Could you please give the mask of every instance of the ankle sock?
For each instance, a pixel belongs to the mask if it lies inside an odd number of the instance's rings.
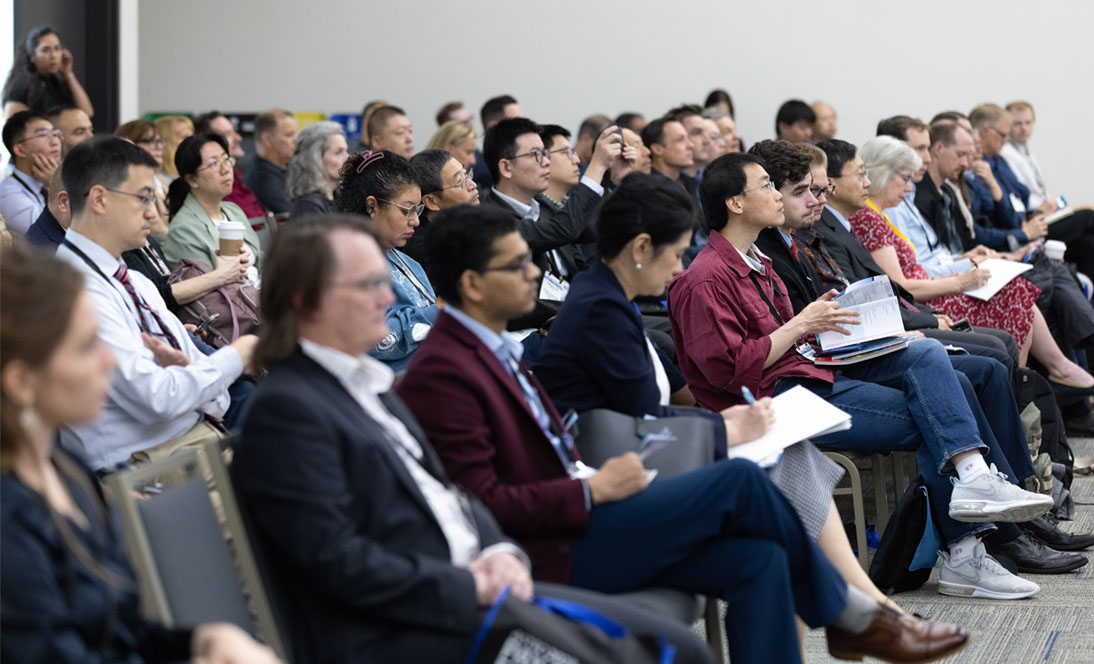
[[[959,565],[972,558],[974,553],[975,546],[978,540],[975,535],[968,535],[958,542],[949,546],[950,556],[950,564],[954,566]]]
[[[960,481],[967,482],[977,477],[982,474],[986,474],[989,469],[982,455],[978,453],[975,453],[954,464]]]
[[[834,622],[834,626],[855,634],[859,634],[865,631],[873,621],[878,611],[879,603],[860,590],[850,585],[847,588],[847,602],[843,610]]]

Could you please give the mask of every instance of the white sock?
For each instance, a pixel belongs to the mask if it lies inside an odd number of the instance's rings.
[[[975,546],[979,539],[974,535],[968,535],[958,542],[949,546],[950,554],[950,563],[955,566],[959,565],[973,557]]]
[[[975,453],[954,464],[960,481],[967,482],[977,477],[982,474],[986,474],[989,469],[983,457],[980,453]]]

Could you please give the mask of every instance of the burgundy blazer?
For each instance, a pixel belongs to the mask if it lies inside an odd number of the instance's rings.
[[[443,311],[428,335],[413,356],[404,377],[396,391],[416,417],[452,479],[480,498],[495,516],[505,533],[517,541],[532,559],[535,579],[566,584],[570,577],[574,540],[588,532],[589,518],[583,482],[569,478],[558,455],[528,407],[517,379],[469,329]],[[546,392],[527,366],[521,365],[556,425],[561,429],[561,419]]]

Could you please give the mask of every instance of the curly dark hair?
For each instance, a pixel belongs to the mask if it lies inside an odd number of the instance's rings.
[[[754,144],[747,152],[762,159],[765,163],[769,176],[777,189],[782,187],[787,181],[794,182],[800,181],[810,172],[812,156],[806,146],[797,144],[784,140],[773,140],[767,139]]]
[[[355,153],[344,164],[340,172],[340,179],[334,194],[335,209],[340,212],[355,213],[368,216],[367,200],[370,196],[379,199],[391,200],[401,191],[411,185],[420,186],[416,172],[408,160],[390,151],[385,150],[376,152],[366,151]],[[373,160],[359,172],[359,167],[365,159]]]

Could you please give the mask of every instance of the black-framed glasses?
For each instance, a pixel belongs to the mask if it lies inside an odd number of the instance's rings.
[[[834,192],[837,186],[833,183],[829,183],[826,187],[817,187],[819,186],[810,187],[810,191],[815,198],[819,199],[822,195],[831,196]]]
[[[777,189],[773,181],[769,180],[768,182],[762,185],[749,189],[744,190],[738,195],[745,195],[750,192],[759,190],[768,189],[773,191]]]
[[[103,188],[111,192],[129,196],[139,199],[143,206],[147,207],[153,205],[156,200],[156,196],[154,190],[143,194],[128,192],[103,186]],[[90,191],[83,193],[84,198],[89,197]]]
[[[457,182],[454,184],[446,186],[442,186],[438,191],[442,191],[453,188],[460,188],[462,189],[467,188],[469,182],[473,180],[473,175],[474,171],[473,167],[469,167],[465,172],[461,172],[460,176]]]
[[[195,173],[206,169],[217,170],[222,166],[226,164],[233,169],[237,162],[235,158],[225,154],[220,157],[211,159],[202,167],[195,169]]]
[[[521,276],[526,279],[530,278],[532,274],[532,257],[531,253],[526,253],[518,258],[519,262],[515,262],[499,266],[494,266],[484,267],[475,271],[482,273],[495,271],[510,272],[520,272]]]
[[[546,160],[549,161],[551,152],[545,149],[536,148],[524,153],[515,155],[507,159],[514,160],[518,158],[527,156],[532,158],[537,162],[541,163]]]
[[[382,199],[377,198],[378,201],[389,204],[405,212],[405,216],[407,220],[421,215],[425,208],[424,204],[409,205],[409,206]]]
[[[390,273],[385,273],[381,275],[377,275],[356,280],[351,280],[332,284],[332,288],[350,288],[371,294],[375,294],[391,290],[392,286],[392,281]]]
[[[61,141],[64,133],[58,129],[48,130],[44,129],[34,133],[33,135],[25,137],[15,142],[16,144],[20,144],[32,140],[40,138],[54,138]]]
[[[578,156],[575,150],[571,147],[565,147],[554,150],[550,150],[550,154],[555,154],[564,153],[567,158],[571,160],[576,159]]]

